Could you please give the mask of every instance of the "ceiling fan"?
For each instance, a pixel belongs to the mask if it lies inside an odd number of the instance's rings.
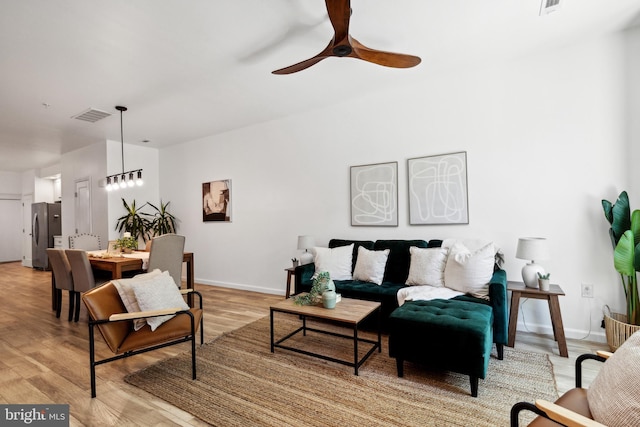
[[[351,14],[350,0],[325,0],[328,14],[334,30],[334,36],[325,49],[317,55],[313,57],[293,65],[273,71],[272,73],[280,75],[293,73],[301,71],[329,57],[352,57],[388,67],[403,68],[408,68],[416,66],[421,62],[420,58],[415,56],[372,49],[363,45],[349,34],[349,26]]]

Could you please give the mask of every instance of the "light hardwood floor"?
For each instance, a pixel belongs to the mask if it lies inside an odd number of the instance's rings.
[[[50,292],[50,273],[23,267],[18,262],[0,264],[0,288],[3,294],[0,315],[0,403],[35,404],[70,403],[71,425],[101,426],[106,425],[206,425],[187,413],[124,382],[123,377],[155,362],[188,350],[188,343],[174,346],[106,364],[97,367],[97,397],[91,400],[89,383],[87,314],[83,306],[79,323],[66,321],[67,295],[63,295],[62,317],[58,320],[51,309]],[[269,314],[269,306],[285,297],[202,285],[195,286],[203,295],[205,311],[205,342]],[[574,386],[573,364],[577,355],[599,349],[607,349],[605,345],[584,341],[568,340],[569,358],[558,357],[557,344],[551,338],[518,332],[515,348],[550,354],[559,391],[563,392]],[[98,338],[97,357],[107,357],[112,354]],[[589,366],[585,373],[586,384],[598,372],[598,366]]]

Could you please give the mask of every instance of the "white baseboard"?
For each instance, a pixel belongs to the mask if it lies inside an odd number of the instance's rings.
[[[591,331],[579,329],[565,328],[564,330],[566,339],[584,340],[601,343],[607,343],[604,329],[600,328]],[[527,322],[526,329],[523,322],[518,322],[517,327],[517,331],[534,333],[537,334],[549,335],[553,336],[553,328],[549,325],[531,324]]]

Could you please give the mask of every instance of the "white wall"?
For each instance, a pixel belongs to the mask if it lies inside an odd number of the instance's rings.
[[[107,198],[104,189],[99,187],[101,181],[106,175],[105,153],[106,147],[105,143],[97,143],[62,155],[61,167],[62,183],[61,187],[62,199],[62,231],[64,248],[69,246],[68,236],[75,234],[75,189],[77,181],[89,180],[91,184],[91,215],[93,233],[99,235],[104,240],[108,234],[107,227]]]
[[[627,110],[625,115],[628,135],[627,139],[629,150],[631,154],[628,158],[629,186],[632,209],[640,209],[640,167],[638,167],[638,162],[640,158],[640,119],[640,79],[640,16],[636,20],[636,25],[627,30],[625,34],[625,45],[626,73],[625,77],[626,87],[626,104]]]
[[[21,174],[12,172],[4,172],[0,171],[0,262],[14,261],[22,259],[22,214],[21,191]]]
[[[523,261],[514,258],[518,236],[547,236],[554,257],[543,264],[567,295],[560,299],[567,336],[582,337],[592,328],[590,339],[604,339],[599,326],[605,302],[616,312],[624,308],[619,279],[613,268],[607,230],[600,203],[601,198],[613,199],[631,184],[624,166],[629,153],[625,126],[624,37],[620,34],[585,41],[578,45],[503,62],[488,62],[449,72],[425,72],[422,81],[399,80],[395,91],[376,93],[336,106],[166,148],[160,154],[162,199],[171,201],[172,212],[182,221],[179,232],[187,236],[186,249],[194,251],[196,281],[265,292],[284,294],[285,269],[296,255],[296,236],[303,234],[315,235],[317,245],[326,245],[330,238],[416,238],[479,237],[493,239],[505,252],[509,279],[519,281]],[[470,225],[409,226],[407,216],[406,159],[462,150],[468,153]],[[349,166],[390,161],[399,162],[399,228],[351,227],[349,209]],[[213,180],[232,179],[233,223],[203,223],[201,217],[201,183]],[[550,332],[549,310],[542,301],[530,300],[522,308],[529,330]],[[584,299],[580,297],[581,283],[594,284],[595,299]]]

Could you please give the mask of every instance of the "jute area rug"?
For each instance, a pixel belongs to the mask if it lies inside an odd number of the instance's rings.
[[[519,351],[506,347],[504,361],[492,356],[486,379],[480,380],[478,398],[470,397],[469,378],[460,374],[431,372],[427,367],[405,363],[404,378],[397,378],[395,359],[388,357],[387,337],[383,337],[382,353],[374,353],[359,370],[359,376],[355,376],[353,368],[281,349],[270,352],[269,318],[266,317],[203,345],[197,352],[197,380],[191,380],[190,353],[186,353],[163,361],[128,376],[126,381],[213,425],[220,426],[337,426],[508,426],[510,407],[518,401],[533,401],[538,398],[554,401],[558,396],[550,361],[546,355]],[[354,349],[350,340],[309,332],[305,338],[299,334],[286,343],[351,359]],[[295,329],[300,323],[294,316],[276,313],[276,339]],[[439,349],[434,342],[434,352]]]

